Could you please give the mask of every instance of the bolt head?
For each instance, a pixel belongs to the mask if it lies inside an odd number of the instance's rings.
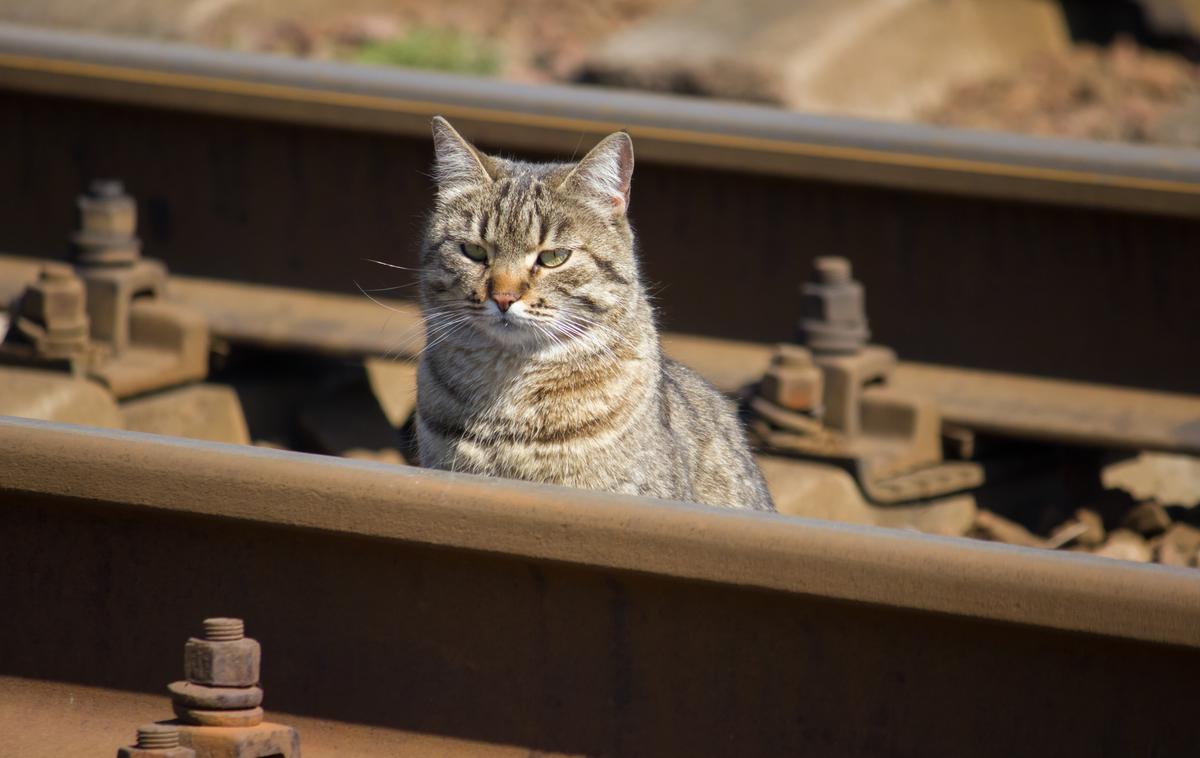
[[[186,680],[199,684],[227,687],[249,687],[259,683],[261,651],[259,643],[255,639],[245,638],[229,641],[218,641],[190,638],[185,645],[184,673]]]

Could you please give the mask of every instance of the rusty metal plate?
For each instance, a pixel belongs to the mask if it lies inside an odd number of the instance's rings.
[[[1170,451],[1200,455],[1200,396],[1149,391],[906,362],[898,364],[890,383],[900,390],[923,394],[936,400],[946,421],[987,432],[1011,436],[1100,447]]]

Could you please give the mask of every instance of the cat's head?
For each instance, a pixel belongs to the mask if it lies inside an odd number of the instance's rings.
[[[626,217],[634,159],[630,136],[620,131],[605,138],[578,163],[527,163],[485,155],[461,137],[448,122],[437,116],[433,121],[437,198],[427,229],[422,256],[421,295],[429,330],[468,328],[505,346],[548,349],[590,340],[619,324],[639,296],[638,272],[633,250],[633,236]]]

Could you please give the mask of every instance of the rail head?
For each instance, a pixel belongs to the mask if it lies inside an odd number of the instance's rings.
[[[87,504],[212,517],[560,562],[948,615],[1200,648],[1200,572],[913,533],[726,510],[686,504],[311,455],[5,417],[0,417],[0,499],[34,496],[61,509]]]
[[[301,60],[0,24],[0,88],[70,97],[390,133],[427,138],[429,117],[438,112],[451,118],[474,139],[502,148],[571,153],[582,139],[594,139],[617,129],[629,129],[637,141],[639,156],[659,162],[871,185],[1200,217],[1200,151],[1042,138],[798,113],[761,106],[570,85],[530,85],[446,74]]]

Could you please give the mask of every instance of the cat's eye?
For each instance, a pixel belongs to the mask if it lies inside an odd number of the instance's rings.
[[[474,261],[479,262],[485,262],[488,257],[487,250],[481,246],[471,243],[461,243],[460,247],[464,255]]]
[[[554,249],[543,251],[539,254],[538,259],[539,264],[544,267],[551,268],[558,267],[567,261],[571,254],[571,251],[567,249]]]

